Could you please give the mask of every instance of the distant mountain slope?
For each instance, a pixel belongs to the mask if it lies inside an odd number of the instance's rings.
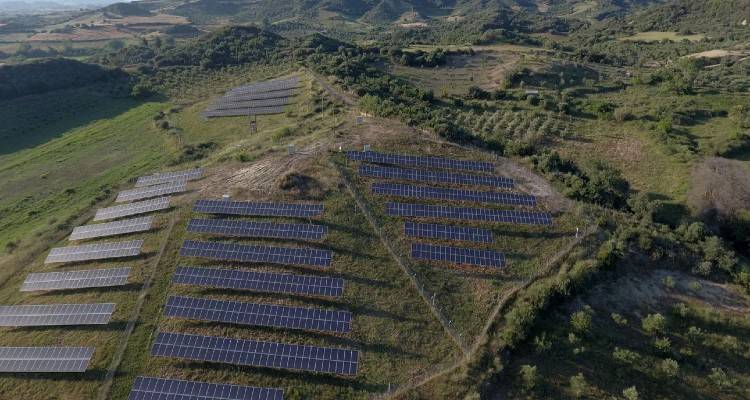
[[[121,2],[112,4],[101,9],[105,13],[116,15],[121,17],[136,16],[149,16],[153,14],[150,11],[142,7],[137,3],[125,3]]]
[[[690,31],[708,33],[719,31],[723,32],[729,29],[736,29],[750,32],[750,9],[750,0],[675,0],[662,5],[652,7],[645,11],[637,13],[628,19],[627,23],[632,25],[640,31],[658,30],[667,31]]]

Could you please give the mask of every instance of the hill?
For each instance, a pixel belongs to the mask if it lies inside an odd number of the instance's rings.
[[[101,9],[104,13],[121,17],[138,16],[149,16],[153,14],[147,9],[142,7],[136,2],[133,3],[115,3],[107,6]]]

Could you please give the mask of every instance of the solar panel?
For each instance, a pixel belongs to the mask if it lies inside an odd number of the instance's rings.
[[[343,294],[344,286],[344,280],[340,278],[320,277],[316,276],[285,274],[226,269],[193,267],[184,267],[178,267],[172,278],[172,283],[239,290],[244,290],[260,292],[332,297],[338,298]]]
[[[133,268],[127,267],[122,268],[102,269],[63,272],[41,273],[28,274],[21,289],[22,292],[30,291],[49,290],[76,289],[98,287],[119,286],[127,284],[130,273]]]
[[[151,229],[153,220],[152,216],[143,217],[106,223],[81,226],[74,228],[69,240],[77,240],[118,235],[136,232],[146,231]]]
[[[94,351],[94,347],[0,347],[0,372],[84,372],[87,368]]]
[[[552,218],[549,213],[539,212],[532,212],[509,210],[503,210],[480,208],[456,207],[437,205],[430,205],[390,202],[386,202],[386,214],[393,216],[428,218],[441,218],[465,220],[475,220],[518,224],[541,225],[552,225]]]
[[[405,222],[405,234],[408,236],[426,238],[476,242],[489,243],[494,239],[490,230],[470,227],[438,224],[429,224],[423,223]]]
[[[182,192],[186,191],[187,181],[182,180],[180,181],[175,181],[157,185],[143,187],[121,191],[118,195],[115,201],[120,202],[145,199],[147,198]]]
[[[223,200],[197,200],[192,211],[196,212],[251,216],[275,216],[298,217],[313,217],[321,215],[324,209],[322,204],[304,204],[282,203],[258,202],[237,201]]]
[[[355,350],[311,346],[207,336],[160,332],[157,337],[151,352],[152,356],[163,357],[173,357],[197,361],[215,362],[231,364],[308,371],[346,375],[356,375],[358,363],[359,352]]]
[[[233,220],[199,219],[191,219],[187,228],[188,232],[213,234],[233,236],[289,239],[320,240],[327,234],[328,230],[327,226],[312,224],[285,224],[266,222],[257,222]]]
[[[428,157],[397,154],[389,154],[370,151],[361,152],[355,151],[347,151],[346,155],[348,159],[352,160],[386,164],[435,168],[461,170],[489,172],[494,172],[495,167],[493,163],[486,162],[457,160],[438,157]]]
[[[131,240],[133,241],[114,242],[54,248],[50,252],[45,261],[47,263],[68,262],[127,257],[139,255],[144,240]]]
[[[0,326],[49,326],[72,325],[86,325],[105,324],[109,323],[112,314],[114,310],[115,304],[111,303],[99,303],[97,304],[68,304],[32,305],[4,306],[0,307]]]
[[[290,77],[292,78],[270,80],[265,82],[255,83],[236,87],[228,91],[227,94],[252,93],[266,92],[278,90],[287,90],[299,87],[299,77]]]
[[[458,174],[432,170],[413,169],[394,167],[389,167],[367,164],[359,164],[359,176],[389,179],[409,180],[413,181],[443,183],[480,186],[488,186],[500,188],[514,188],[514,183],[513,179],[497,176]]]
[[[226,110],[245,109],[251,109],[265,107],[269,107],[284,106],[290,104],[290,98],[279,98],[233,101],[224,101],[215,103],[206,109],[206,111]]]
[[[170,207],[171,198],[168,196],[136,202],[134,202],[129,204],[119,205],[101,209],[98,210],[93,220],[96,221],[111,219],[140,214],[166,209]]]
[[[193,168],[193,169],[178,171],[158,173],[139,177],[136,182],[135,187],[142,187],[178,181],[198,179],[202,177],[203,171],[201,168]]]
[[[284,391],[280,389],[210,383],[195,381],[180,380],[138,376],[135,381],[128,400],[284,400]]]
[[[306,265],[324,267],[330,266],[332,255],[332,251],[309,248],[293,248],[255,245],[246,245],[231,243],[210,242],[185,240],[180,250],[180,255],[221,260],[232,260],[244,262],[257,262],[287,265]]]
[[[420,243],[412,243],[411,248],[412,258],[416,259],[427,260],[444,261],[456,264],[462,264],[489,267],[501,267],[505,266],[505,255],[501,252],[489,250],[484,250],[446,246],[435,245]]]
[[[207,321],[260,326],[339,333],[349,333],[351,329],[351,313],[344,311],[334,311],[321,309],[241,302],[235,301],[226,301],[180,296],[171,296],[166,303],[165,316]]]
[[[388,183],[372,183],[372,193],[381,195],[443,200],[458,201],[467,201],[513,205],[536,206],[536,199],[534,196],[514,193],[498,192],[488,192],[458,189],[452,189],[433,187]]]

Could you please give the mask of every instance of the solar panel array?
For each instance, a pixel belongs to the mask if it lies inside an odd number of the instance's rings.
[[[227,92],[227,95],[233,95],[251,93],[259,93],[283,90],[288,90],[300,87],[299,77],[293,77],[282,79],[276,79],[264,82],[257,83],[239,86],[232,89]]]
[[[456,160],[438,157],[428,157],[397,154],[389,154],[370,151],[359,152],[357,151],[347,151],[346,155],[348,159],[352,160],[386,164],[435,168],[459,170],[490,172],[494,172],[495,168],[494,164],[487,162]]]
[[[552,225],[552,218],[549,213],[491,209],[479,208],[457,207],[438,205],[430,205],[390,202],[386,202],[386,211],[388,215],[407,217],[430,218],[443,218],[465,220],[473,220],[519,224],[540,225]]]
[[[256,100],[291,97],[296,96],[296,91],[293,89],[289,89],[285,90],[277,90],[269,92],[247,93],[229,94],[222,97],[213,103],[215,105],[224,103],[228,103],[252,100]]]
[[[395,167],[389,167],[366,164],[359,165],[359,175],[366,177],[407,180],[423,182],[445,183],[465,185],[484,186],[488,186],[500,188],[514,188],[514,182],[512,179],[498,176],[480,175],[458,174],[439,171],[418,169],[411,169]]]
[[[170,207],[171,198],[169,196],[146,200],[127,204],[114,206],[98,210],[93,220],[96,221],[111,219],[134,215],[165,209]]]
[[[222,102],[218,102],[208,108],[207,111],[225,110],[244,109],[249,109],[267,107],[283,106],[290,103],[290,99],[288,97],[284,98],[272,98],[266,99],[244,100],[240,100],[228,101],[224,98]]]
[[[170,194],[187,191],[187,180],[181,180],[179,181],[173,181],[162,184],[137,188],[121,191],[118,195],[115,201],[120,202],[138,200]]]
[[[282,389],[220,384],[193,381],[137,376],[129,396],[128,400],[284,400],[284,394]]]
[[[319,240],[323,238],[328,232],[328,226],[312,224],[297,224],[283,223],[257,222],[234,220],[198,219],[191,219],[187,227],[188,232],[213,234],[233,236],[290,239]]]
[[[261,292],[330,297],[339,297],[343,294],[344,286],[344,279],[336,278],[286,274],[225,269],[196,267],[178,267],[172,278],[173,283],[239,290],[245,290]]]
[[[139,255],[144,240],[131,240],[133,241],[113,242],[55,248],[51,250],[45,261],[47,263],[67,262],[93,260],[112,258],[119,258]]]
[[[0,347],[0,372],[84,372],[87,368],[95,349],[91,347]]]
[[[192,211],[206,213],[253,216],[305,217],[313,217],[321,215],[324,209],[322,204],[303,204],[281,203],[259,202],[236,201],[224,200],[197,200]]]
[[[523,194],[500,192],[488,192],[469,190],[432,187],[390,183],[372,183],[372,189],[373,193],[383,195],[429,199],[460,201],[467,201],[513,205],[536,206],[536,197]]]
[[[152,356],[173,357],[197,361],[215,362],[231,364],[330,373],[344,375],[355,375],[357,371],[359,352],[354,350],[321,347],[219,337],[160,332],[157,337],[151,351]]]
[[[206,118],[217,117],[246,116],[267,115],[280,114],[284,112],[284,106],[272,106],[270,107],[262,107],[239,109],[212,110],[208,110],[201,113],[202,116]]]
[[[244,262],[255,262],[288,265],[306,265],[324,267],[330,266],[332,255],[332,251],[309,248],[294,248],[226,243],[185,240],[180,250],[180,255],[221,260],[232,260]]]
[[[435,245],[420,243],[412,243],[411,248],[412,257],[416,259],[442,261],[458,264],[473,265],[487,267],[501,267],[505,266],[505,255],[501,252],[489,250],[484,250],[446,246]]]
[[[130,273],[133,268],[127,267],[122,268],[102,269],[63,272],[41,273],[32,273],[27,276],[22,286],[21,291],[55,290],[88,288],[95,287],[119,286],[127,284]]]
[[[484,243],[491,243],[493,239],[491,230],[470,227],[439,224],[416,223],[405,221],[404,231],[406,235],[412,237],[464,241],[468,241]]]
[[[78,240],[101,237],[111,236],[150,230],[152,226],[153,220],[152,216],[143,217],[106,223],[81,226],[74,228],[69,240]]]
[[[0,326],[44,326],[77,325],[108,324],[114,310],[115,304],[111,303],[100,303],[98,304],[69,304],[35,305],[4,306],[0,307]]]
[[[334,311],[311,308],[282,306],[269,304],[261,304],[179,296],[171,296],[167,302],[165,310],[166,316],[208,321],[247,325],[341,333],[348,333],[351,328],[351,313],[344,311]]]
[[[202,177],[203,171],[201,168],[193,168],[193,169],[169,172],[157,173],[150,175],[142,176],[138,178],[135,184],[135,187],[142,187],[178,181],[198,179]]]

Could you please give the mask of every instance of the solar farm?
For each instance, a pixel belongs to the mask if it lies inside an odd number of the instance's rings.
[[[449,367],[465,355],[501,294],[531,274],[542,246],[556,247],[556,229],[567,220],[546,210],[544,201],[526,192],[524,186],[486,159],[472,160],[470,153],[436,152],[426,155],[373,151],[331,151],[318,158],[310,176],[335,184],[318,197],[275,192],[249,195],[240,188],[223,197],[210,190],[208,174],[198,168],[135,177],[113,197],[113,203],[92,211],[91,220],[73,227],[65,241],[54,244],[29,273],[13,281],[14,291],[0,302],[0,372],[9,372],[19,394],[35,385],[33,377],[53,377],[44,383],[48,390],[78,398],[149,399],[227,399],[366,398],[393,393],[429,374]],[[261,101],[265,92],[293,93],[296,83],[288,82],[233,89],[224,100]],[[342,180],[349,180],[354,193],[344,191]],[[363,199],[367,210],[363,211],[356,198]],[[396,255],[384,243],[394,243]],[[373,215],[374,228],[364,215]]]
[[[301,86],[299,77],[290,77],[292,78],[280,79],[236,87],[228,91],[221,97],[208,106],[201,115],[205,118],[248,116],[266,115],[283,113],[286,106],[292,103],[297,90]]]

